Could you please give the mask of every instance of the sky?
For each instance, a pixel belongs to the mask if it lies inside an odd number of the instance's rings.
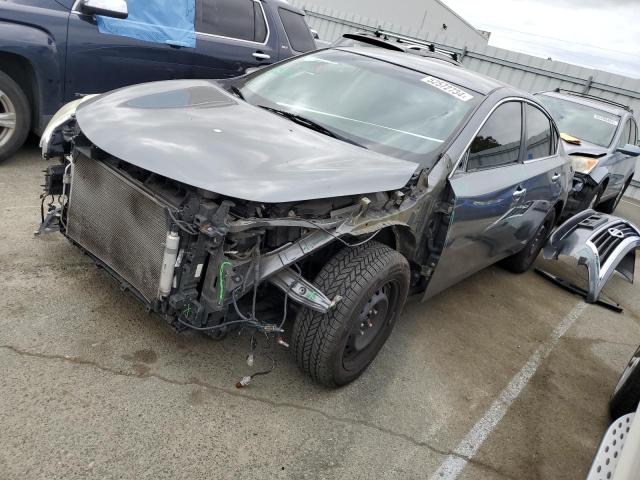
[[[449,0],[442,1],[476,28],[492,32],[490,45],[542,57],[606,71],[640,79],[640,0]]]

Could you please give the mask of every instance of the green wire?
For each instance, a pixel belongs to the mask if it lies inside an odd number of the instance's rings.
[[[219,305],[221,305],[224,299],[224,272],[225,266],[232,266],[231,262],[226,261],[221,264],[219,274],[220,280],[219,301]]]

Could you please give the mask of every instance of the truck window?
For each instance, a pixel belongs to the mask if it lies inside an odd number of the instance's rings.
[[[309,28],[305,21],[304,16],[284,8],[279,8],[279,14],[290,43],[293,50],[303,53],[317,49]]]
[[[197,5],[196,22],[196,30],[201,33],[262,43],[266,41],[267,29],[261,4],[253,0],[200,0]]]

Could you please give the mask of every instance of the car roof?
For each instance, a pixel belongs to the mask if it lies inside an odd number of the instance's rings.
[[[260,0],[261,2],[270,4],[275,6],[280,7],[305,15],[305,14],[304,10],[292,4],[287,0]]]
[[[630,112],[625,108],[614,105],[605,101],[600,101],[596,98],[590,97],[583,97],[578,95],[567,93],[560,93],[553,91],[541,92],[535,95],[544,95],[569,101],[578,104],[598,109],[617,116],[623,117]]]
[[[425,57],[408,53],[373,47],[346,46],[344,47],[333,47],[339,50],[359,54],[390,63],[442,79],[482,94],[486,95],[499,88],[514,88],[497,80],[452,64],[448,61],[432,57]],[[518,92],[518,95],[529,96],[523,92]]]

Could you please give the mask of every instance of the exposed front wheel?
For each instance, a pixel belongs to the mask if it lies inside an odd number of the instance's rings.
[[[325,315],[305,308],[299,312],[294,325],[292,335],[292,351],[300,368],[317,382],[330,387],[342,386],[358,378],[373,360],[389,336],[399,316],[407,297],[410,280],[410,272],[407,260],[398,252],[384,245],[374,242],[370,242],[362,246],[343,249],[326,263],[316,278],[314,283],[331,298],[342,297],[336,307]]]
[[[30,129],[31,121],[31,111],[29,102],[25,94],[15,81],[10,77],[2,72],[0,72],[0,162],[7,159],[21,147],[26,139]]]

